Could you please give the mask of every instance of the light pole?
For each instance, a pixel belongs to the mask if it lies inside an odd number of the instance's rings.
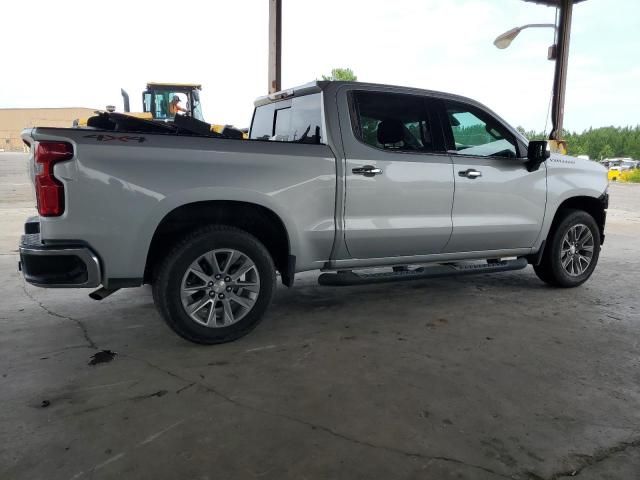
[[[549,50],[548,58],[555,61],[552,103],[552,129],[549,136],[551,150],[566,154],[566,143],[562,138],[562,134],[566,80],[567,73],[570,33],[573,4],[585,0],[525,0],[550,6],[554,6],[558,9],[557,24],[531,24],[509,30],[496,38],[493,45],[502,49],[508,47],[513,40],[523,29],[531,27],[555,27],[555,43]]]

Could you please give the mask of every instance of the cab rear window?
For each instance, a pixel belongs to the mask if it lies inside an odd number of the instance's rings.
[[[317,93],[264,105],[256,108],[250,133],[250,139],[313,144],[320,144],[325,143],[322,122],[322,101],[321,94]]]

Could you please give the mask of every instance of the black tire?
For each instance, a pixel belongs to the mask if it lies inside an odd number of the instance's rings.
[[[534,267],[535,274],[547,284],[557,287],[566,288],[577,287],[589,279],[597,264],[601,247],[599,227],[593,217],[586,212],[581,210],[569,209],[562,211],[547,239],[541,263]],[[569,230],[578,225],[583,225],[588,228],[593,238],[593,253],[589,264],[582,273],[572,275],[562,266],[562,247],[565,236]]]
[[[265,247],[254,237],[246,232],[232,227],[222,226],[207,226],[188,235],[177,244],[159,267],[153,282],[153,296],[156,306],[164,320],[175,333],[192,342],[203,344],[215,344],[233,341],[249,333],[261,320],[272,299],[276,284],[275,269],[272,259]],[[200,324],[190,317],[183,306],[181,298],[181,292],[183,277],[193,262],[202,255],[215,249],[233,249],[247,256],[254,263],[259,275],[259,290],[252,308],[238,321],[227,326],[208,327]]]

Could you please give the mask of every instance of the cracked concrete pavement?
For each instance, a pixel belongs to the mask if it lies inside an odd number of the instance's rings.
[[[575,290],[554,290],[541,284],[530,269],[496,275],[344,288],[319,287],[314,274],[301,275],[293,289],[279,288],[273,307],[262,324],[251,335],[234,343],[211,347],[194,346],[173,335],[156,314],[148,287],[120,291],[101,302],[90,300],[84,290],[45,290],[26,285],[16,270],[16,245],[23,219],[32,211],[33,198],[25,175],[24,156],[0,154],[0,402],[0,479],[219,478],[281,478],[560,479],[628,479],[640,476],[640,384],[638,284],[640,235],[640,186],[613,185],[606,244],[598,268],[590,282]],[[105,348],[117,353],[111,362],[88,365],[91,356]]]

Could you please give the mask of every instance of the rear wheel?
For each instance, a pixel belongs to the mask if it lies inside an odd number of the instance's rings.
[[[161,265],[153,285],[154,301],[166,323],[182,337],[197,343],[212,344],[232,341],[246,334],[257,325],[270,303],[275,287],[275,269],[271,258],[265,247],[254,237],[243,231],[231,227],[211,226],[195,232],[178,244]]]
[[[540,265],[534,266],[534,270],[539,278],[550,285],[561,287],[573,287],[581,285],[590,277],[596,266],[599,257],[600,247],[600,234],[599,229],[593,217],[586,212],[579,210],[566,210],[562,217],[548,237],[547,244]]]

